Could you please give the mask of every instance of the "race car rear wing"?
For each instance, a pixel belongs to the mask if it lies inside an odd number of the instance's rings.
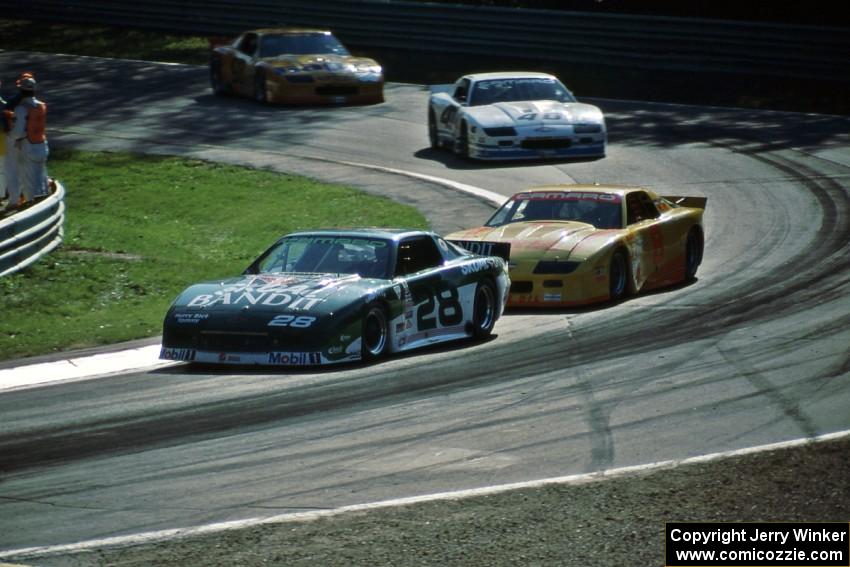
[[[706,209],[707,197],[676,196],[663,196],[664,199],[673,203],[678,206],[691,208]]]
[[[449,240],[451,242],[475,254],[486,256],[497,256],[507,261],[509,260],[511,244],[508,242],[482,241]]]

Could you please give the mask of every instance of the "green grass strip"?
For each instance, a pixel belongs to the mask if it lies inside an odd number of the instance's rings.
[[[173,34],[159,31],[89,24],[72,24],[53,22],[36,22],[24,20],[0,20],[0,49],[67,53],[69,54],[153,61],[164,61],[203,65],[209,63],[210,51],[208,36]]]
[[[158,335],[167,306],[185,286],[197,281],[238,274],[280,235],[296,229],[351,226],[396,226],[424,228],[428,223],[415,209],[352,189],[290,175],[179,158],[118,153],[94,153],[58,149],[50,154],[49,173],[65,185],[67,212],[64,245],[24,271],[0,279],[0,360],[105,344]]]

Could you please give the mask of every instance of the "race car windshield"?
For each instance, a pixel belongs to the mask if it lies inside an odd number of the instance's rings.
[[[556,80],[547,78],[516,78],[518,79],[479,80],[475,85],[468,104],[474,106],[488,105],[500,102],[549,100],[563,103],[576,101],[573,95],[563,84]]]
[[[269,250],[248,269],[248,273],[273,273],[290,272],[356,274],[366,278],[390,279],[389,266],[391,243],[386,240],[375,238],[323,234],[321,235],[298,235],[284,238]]]
[[[527,194],[515,197],[504,204],[487,222],[485,226],[496,227],[516,222],[537,221],[572,221],[590,224],[599,229],[618,229],[623,227],[621,198],[615,194],[567,192],[560,193],[550,192],[549,193]]]
[[[280,35],[262,35],[258,57],[268,58],[286,55],[325,54],[332,54],[346,56],[350,54],[347,50],[333,35],[317,33],[294,35],[290,34]]]

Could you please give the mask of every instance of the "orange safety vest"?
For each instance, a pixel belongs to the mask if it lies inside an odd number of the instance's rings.
[[[26,122],[26,132],[28,141],[33,144],[44,143],[46,140],[45,128],[46,130],[46,117],[47,105],[42,102],[38,102],[33,106],[28,107]]]

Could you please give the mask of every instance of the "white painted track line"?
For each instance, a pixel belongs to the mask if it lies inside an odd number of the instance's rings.
[[[57,361],[32,364],[0,370],[0,391],[38,386],[56,382],[93,377],[174,364],[172,361],[159,361],[160,344],[131,349],[98,354],[89,356],[65,359]]]
[[[449,180],[444,178],[429,175],[410,172],[403,170],[380,166],[347,161],[333,161],[333,163],[338,163],[346,165],[401,175],[423,180],[441,185],[485,200],[499,208],[508,198],[504,195],[474,186]]]
[[[268,517],[247,519],[183,528],[178,528],[84,541],[70,544],[14,549],[0,552],[0,559],[18,559],[23,560],[54,555],[74,554],[109,547],[125,547],[159,542],[272,524],[279,524],[320,519],[353,512],[361,512],[428,502],[455,500],[501,493],[521,489],[531,489],[554,485],[578,485],[675,468],[686,465],[712,462],[727,458],[796,447],[850,437],[850,429],[818,436],[729,451],[715,453],[678,460],[669,460],[588,473],[491,486],[344,506],[332,509],[282,514]]]

